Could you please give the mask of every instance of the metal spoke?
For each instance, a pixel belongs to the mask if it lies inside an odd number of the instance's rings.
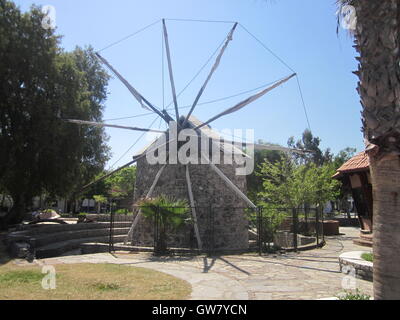
[[[166,26],[165,19],[162,20],[164,33],[165,46],[168,64],[169,74],[172,92],[175,109],[176,119],[177,122],[179,122],[179,113],[177,99],[175,86],[172,68],[172,65],[170,51],[169,43],[168,34]]]
[[[147,100],[121,75],[109,62],[98,53],[96,53],[96,55],[100,60],[100,61],[108,67],[117,77],[128,89],[135,98],[140,104],[143,108],[154,112],[164,119],[167,123],[172,120],[170,117],[168,117],[166,112],[164,113],[161,112]]]
[[[193,112],[205,89],[212,76],[217,69],[220,63],[222,57],[229,43],[233,38],[233,34],[238,24],[239,23],[235,23],[233,27],[230,31],[225,42],[225,43],[216,59],[216,60],[206,80],[198,93],[192,106],[182,125],[183,128],[186,124],[190,116]]]
[[[190,176],[189,165],[186,165],[186,179],[188,190],[188,192],[190,203],[192,214],[194,224],[194,228],[198,245],[199,250],[202,250],[202,242],[200,236],[197,219],[197,215],[196,211],[194,198],[193,194],[191,181]]]
[[[203,155],[202,154],[203,159],[208,163],[213,171],[217,173],[217,175],[221,177],[222,180],[224,180],[228,187],[241,198],[251,207],[253,208],[257,208],[257,206],[239,189],[222,171],[211,162]]]
[[[138,159],[133,159],[135,160],[131,161],[128,163],[107,174],[86,185],[82,187],[81,188],[78,193],[101,181],[114,174],[122,170],[123,169],[128,167],[136,162],[137,162]]]
[[[223,116],[233,113],[241,109],[260,98],[266,94],[267,93],[281,85],[289,80],[295,76],[297,74],[293,74],[279,81],[273,85],[250,97],[240,102],[234,106],[215,116],[210,119],[196,128],[197,129],[207,125],[212,122],[222,117]]]
[[[78,124],[89,125],[99,127],[106,127],[122,129],[137,131],[147,132],[164,133],[164,131],[153,129],[149,129],[134,127],[125,126],[109,124],[102,123],[96,122],[79,120],[71,119],[65,119],[64,121],[71,123]]]

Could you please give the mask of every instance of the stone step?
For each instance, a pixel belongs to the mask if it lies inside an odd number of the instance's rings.
[[[65,231],[78,230],[89,229],[110,228],[110,222],[94,222],[90,223],[85,223],[69,224],[47,225],[28,225],[24,226],[22,230],[13,233],[24,232],[29,232],[30,234],[47,233],[53,233]],[[129,221],[114,221],[114,227],[130,226],[133,223]]]
[[[373,247],[373,244],[372,239],[368,240],[359,238],[358,239],[354,239],[353,242],[354,244],[367,247]]]
[[[80,244],[80,247],[82,254],[88,254],[101,253],[108,252],[109,250],[109,245],[104,243],[85,243],[87,242]],[[114,246],[114,251],[135,252],[152,252],[154,251],[153,247],[138,247],[129,245],[125,245],[122,243],[115,243]]]
[[[104,243],[84,243],[80,245],[82,254],[87,254],[100,253],[109,252],[109,245]],[[155,248],[151,247],[145,247],[139,246],[125,245],[122,243],[114,243],[114,251],[117,252],[119,251],[124,252],[153,252]],[[181,248],[167,248],[170,253],[182,254],[193,255],[201,253],[201,251],[197,249]]]
[[[81,244],[86,243],[102,243],[108,245],[109,241],[109,236],[103,236],[101,237],[88,238],[78,239],[74,239],[50,244],[40,247],[36,248],[36,258],[40,259],[60,256],[64,253],[72,250],[80,248]],[[126,235],[118,235],[113,237],[113,242],[116,243],[124,241]]]
[[[249,248],[254,248],[258,247],[258,241],[256,240],[249,240]]]
[[[93,223],[70,224],[64,225],[35,225],[23,228],[25,229],[21,231],[17,231],[10,233],[6,238],[14,241],[19,238],[34,237],[38,235],[49,234],[57,234],[62,232],[77,231],[82,230],[105,229],[109,229],[111,223],[103,222],[97,222]],[[122,228],[131,226],[131,222],[126,221],[126,222],[114,222],[114,228]]]
[[[81,239],[98,237],[109,236],[110,232],[109,228],[103,228],[99,229],[91,229],[71,231],[66,231],[58,233],[45,234],[34,236],[35,242],[35,247],[41,247],[50,244],[65,241],[76,239]],[[130,227],[126,227],[122,228],[114,228],[113,232],[115,236],[120,235],[127,235],[129,231]]]
[[[373,237],[374,236],[370,233],[366,234],[364,233],[360,233],[360,238],[364,240],[371,241],[372,241]]]
[[[67,222],[77,222],[78,220],[78,218],[68,218],[70,217],[66,218],[61,217],[60,219]]]

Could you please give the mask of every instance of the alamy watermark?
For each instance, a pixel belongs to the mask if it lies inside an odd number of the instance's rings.
[[[250,175],[254,170],[254,144],[243,142],[241,141],[254,141],[254,129],[249,129],[245,130],[239,129],[225,129],[220,132],[224,135],[222,136],[216,134],[207,135],[193,129],[186,129],[178,130],[178,126],[176,122],[170,121],[168,133],[159,137],[148,149],[146,153],[147,162],[151,165],[160,164],[180,164],[184,165],[191,164],[235,165],[236,175]],[[232,139],[225,139],[223,136],[232,137]]]
[[[56,288],[56,270],[54,266],[49,265],[46,265],[42,266],[42,274],[45,274],[41,282],[42,288],[45,290],[55,290]]]
[[[42,12],[45,16],[43,17],[41,25],[43,26],[41,27],[47,30],[50,29],[55,29],[56,27],[56,10],[54,6],[50,5],[46,5],[42,7]]]
[[[353,31],[356,30],[357,24],[357,16],[355,7],[351,5],[344,5],[344,6],[340,8],[340,10],[339,14],[341,17],[340,24],[342,28]]]
[[[342,273],[347,274],[343,277],[341,285],[343,289],[348,290],[356,290],[357,288],[357,282],[356,273],[356,269],[352,266],[350,266],[346,265],[342,267]]]

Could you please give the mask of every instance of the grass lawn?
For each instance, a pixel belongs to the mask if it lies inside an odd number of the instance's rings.
[[[121,265],[107,264],[71,264],[55,265],[56,273],[56,290],[46,290],[42,288],[42,280],[47,274],[42,274],[40,266],[19,267],[11,262],[0,266],[0,300],[98,300],[168,300],[187,299],[192,291],[189,283],[166,274],[147,269]]]

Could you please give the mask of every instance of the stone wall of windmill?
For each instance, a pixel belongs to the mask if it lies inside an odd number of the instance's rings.
[[[229,189],[224,181],[206,164],[189,165],[193,192],[195,200],[198,224],[201,239],[203,243],[203,249],[230,250],[245,250],[249,247],[248,224],[245,211],[246,203]],[[153,194],[153,198],[161,194],[179,199],[187,199],[189,203],[187,186],[185,176],[185,165],[167,165],[162,174]],[[136,201],[144,197],[150,188],[161,165],[149,165],[144,157],[137,164],[137,177],[134,197]],[[171,247],[198,248],[192,224],[189,224],[179,230],[169,234],[168,245]],[[154,242],[154,224],[142,216],[133,234],[133,244],[139,246],[152,246]],[[216,166],[241,190],[246,193],[246,177],[235,175],[235,165],[222,164]]]

